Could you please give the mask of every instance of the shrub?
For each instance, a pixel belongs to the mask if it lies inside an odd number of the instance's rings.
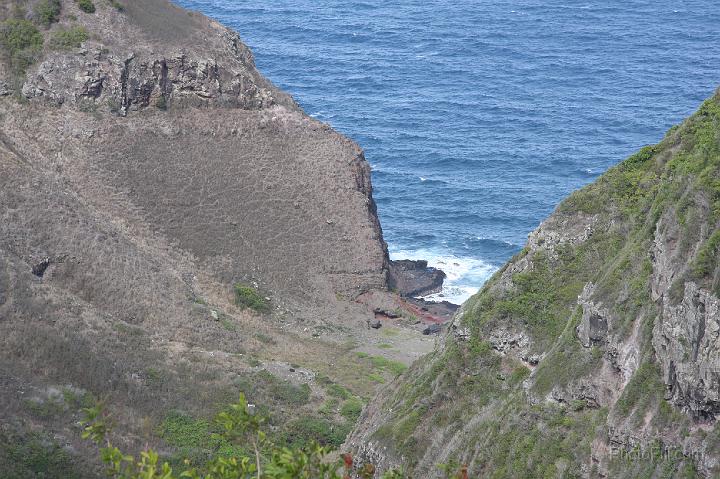
[[[34,62],[35,58],[39,53],[43,44],[43,36],[35,26],[30,21],[24,20],[11,19],[0,23],[0,43],[12,66],[17,72],[24,72],[27,67]]]
[[[66,29],[59,29],[54,35],[51,41],[51,47],[58,49],[62,49],[79,48],[83,42],[88,39],[88,33],[85,28],[79,26]]]
[[[64,404],[61,398],[55,397],[49,397],[45,399],[30,399],[25,402],[26,407],[31,414],[36,417],[42,419],[49,419],[58,416],[64,412]]]
[[[99,404],[94,407],[85,409],[82,437],[95,443],[100,449],[102,461],[107,465],[107,477],[118,479],[140,479],[161,477],[165,479],[200,479],[204,477],[218,479],[342,479],[350,477],[354,459],[347,453],[334,460],[329,459],[332,448],[320,445],[315,441],[306,441],[307,436],[317,437],[331,444],[340,445],[350,428],[348,424],[338,426],[321,419],[306,417],[291,423],[291,430],[302,435],[304,446],[277,446],[268,440],[264,430],[268,418],[248,405],[242,393],[239,400],[217,415],[210,429],[220,432],[210,435],[205,422],[199,424],[180,415],[171,420],[173,429],[180,430],[184,444],[207,444],[211,442],[218,445],[206,465],[199,469],[190,465],[190,461],[182,461],[177,471],[167,462],[161,463],[158,454],[150,448],[142,452],[139,457],[125,454],[110,442],[108,436],[112,422]],[[407,477],[401,470],[393,469],[381,474],[380,479],[403,479]],[[367,464],[361,469],[360,477],[373,477],[375,468]],[[212,440],[208,443],[200,437],[204,433]]]
[[[92,0],[76,0],[76,4],[77,3],[79,8],[86,13],[94,13],[95,11],[95,6]]]
[[[73,479],[81,477],[73,466],[73,459],[64,448],[51,437],[37,433],[24,434],[19,431],[8,431],[0,430],[0,470],[3,478],[32,478],[59,479]]]
[[[645,406],[650,401],[662,399],[664,390],[664,386],[662,382],[662,376],[659,366],[655,363],[647,361],[640,365],[623,391],[615,406],[616,410],[623,416],[628,415],[635,406]]]
[[[231,321],[225,318],[221,318],[221,324],[224,329],[228,331],[235,331],[237,330],[237,326]]]
[[[354,423],[358,419],[361,413],[363,406],[362,402],[356,398],[351,398],[344,402],[341,407],[340,412],[341,415]]]
[[[347,399],[351,396],[350,392],[342,386],[337,384],[331,384],[327,386],[326,391],[329,395],[343,399]]]
[[[309,416],[304,416],[289,423],[284,436],[285,442],[292,447],[304,448],[315,442],[323,446],[339,447],[344,441],[347,435],[350,431],[350,425],[343,425],[334,423],[326,419]]]
[[[61,8],[60,0],[40,0],[33,8],[34,19],[39,23],[48,26],[52,23],[56,22],[60,16]]]
[[[371,359],[374,366],[388,371],[395,375],[395,376],[399,375],[407,369],[407,367],[405,364],[398,361],[392,360],[379,356],[375,356]]]
[[[210,444],[210,424],[205,420],[193,418],[180,412],[173,411],[164,419],[158,430],[159,435],[169,444],[180,447],[207,448]]]
[[[692,272],[696,278],[701,279],[712,272],[718,259],[718,255],[720,252],[720,228],[714,232],[702,246],[699,251],[692,267]]]
[[[235,303],[243,309],[248,308],[258,312],[266,312],[270,309],[269,302],[252,287],[241,283],[234,284]]]
[[[298,387],[287,381],[275,378],[274,378],[269,391],[271,396],[276,400],[284,403],[299,406],[309,403],[311,390],[308,384],[302,384]]]
[[[161,96],[156,100],[155,104],[158,109],[162,110],[166,110],[167,108],[167,101],[165,97],[166,96]]]

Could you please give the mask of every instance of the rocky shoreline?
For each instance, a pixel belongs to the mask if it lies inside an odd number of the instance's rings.
[[[428,266],[427,260],[406,260],[391,260],[389,269],[388,280],[389,287],[396,292],[408,303],[418,308],[421,316],[431,316],[439,324],[449,321],[460,306],[446,301],[434,302],[421,299],[425,296],[441,292],[447,275],[440,269]]]

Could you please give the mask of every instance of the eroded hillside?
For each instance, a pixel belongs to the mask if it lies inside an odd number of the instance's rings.
[[[151,443],[170,459],[184,453],[200,463],[218,445],[202,440],[212,428],[207,419],[244,391],[250,400],[272,414],[271,434],[286,444],[303,444],[311,439],[339,446],[373,390],[433,346],[409,320],[397,314],[381,330],[368,328],[376,307],[403,302],[387,291],[388,257],[373,202],[369,167],[358,145],[303,113],[293,100],[257,73],[251,53],[234,32],[201,15],[175,7],[165,0],[0,0],[0,232],[0,470],[12,477],[73,477],[84,446],[76,425],[81,407],[103,396],[117,415],[119,441],[132,449]],[[357,299],[363,292],[374,296],[372,307]]]
[[[527,246],[487,283],[457,314],[442,347],[415,365],[374,399],[364,413],[348,443],[364,458],[387,467],[404,464],[417,478],[441,475],[435,464],[468,464],[471,477],[716,477],[720,472],[720,397],[720,95],[715,95],[684,123],[671,129],[658,145],[645,147],[586,187],[572,194],[529,238]]]

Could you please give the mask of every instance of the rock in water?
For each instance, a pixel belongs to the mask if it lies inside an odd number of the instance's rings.
[[[427,261],[423,260],[392,260],[389,265],[389,269],[388,282],[390,287],[394,289],[400,294],[407,297],[424,296],[431,294],[437,293],[441,291],[446,274],[437,268],[429,267]]]

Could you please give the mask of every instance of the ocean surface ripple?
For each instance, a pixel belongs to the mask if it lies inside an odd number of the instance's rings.
[[[375,196],[386,239],[393,257],[426,258],[449,273],[444,298],[459,303],[475,292],[492,273],[522,247],[529,232],[572,190],[579,188],[640,147],[660,140],[667,129],[688,115],[720,84],[720,10],[713,1],[671,0],[595,1],[405,0],[401,2],[337,0],[175,0],[178,4],[204,13],[237,30],[255,54],[259,70],[279,86],[292,93],[307,112],[356,140],[364,149],[373,169]]]

